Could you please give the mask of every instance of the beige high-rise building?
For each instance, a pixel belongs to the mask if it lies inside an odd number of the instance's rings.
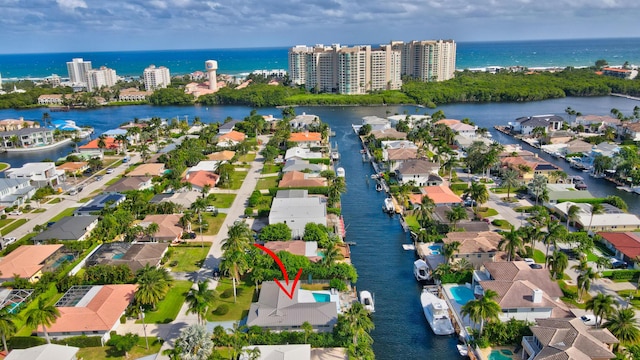
[[[425,40],[423,41],[413,41],[406,43],[399,41],[392,41],[391,46],[393,49],[401,52],[401,74],[424,81],[444,81],[454,78],[456,58],[456,43],[452,40]]]
[[[87,87],[88,91],[94,91],[99,89],[103,87],[103,86],[110,87],[116,84],[117,78],[116,71],[108,68],[102,65],[99,69],[94,69],[87,71]]]
[[[152,91],[161,88],[166,88],[170,84],[171,80],[170,73],[169,69],[163,66],[157,67],[154,65],[150,65],[149,67],[145,68],[143,74],[143,78],[146,90]]]
[[[92,65],[91,61],[85,61],[81,58],[74,58],[71,62],[67,62],[67,66],[70,82],[76,84],[88,84],[87,72],[92,69]]]

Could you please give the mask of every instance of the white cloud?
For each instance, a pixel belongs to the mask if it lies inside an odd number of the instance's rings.
[[[73,11],[77,8],[88,8],[88,7],[84,0],[56,0],[56,2],[61,9],[68,11]]]

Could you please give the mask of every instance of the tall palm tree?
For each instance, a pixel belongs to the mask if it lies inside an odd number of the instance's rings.
[[[343,258],[343,256],[340,250],[336,244],[332,242],[330,246],[324,250],[324,256],[322,259],[321,263],[325,266],[329,267],[335,262]]]
[[[153,222],[147,226],[144,230],[144,234],[151,240],[153,239],[153,237],[160,229],[158,224],[154,222]]]
[[[510,232],[503,233],[503,239],[499,242],[498,247],[501,250],[506,250],[508,257],[508,261],[512,261],[515,257],[517,251],[522,249],[522,239],[518,231],[512,226]]]
[[[6,341],[6,337],[12,335],[17,331],[17,327],[15,322],[16,320],[16,315],[8,311],[8,307],[4,307],[0,312],[0,333],[2,338],[2,342],[4,347],[4,350],[7,354],[9,350]]]
[[[449,243],[445,243],[443,246],[443,255],[447,264],[452,260],[453,256],[454,253],[458,251],[458,250],[461,245],[461,243],[457,241],[456,241]]]
[[[48,344],[51,344],[49,337],[46,327],[52,325],[57,319],[60,315],[59,311],[54,305],[48,304],[41,299],[37,301],[36,306],[30,309],[25,313],[26,325],[36,328],[41,325],[42,325],[44,335]]]
[[[104,150],[106,147],[106,140],[105,142],[106,136],[104,135],[100,135],[98,139],[97,145],[99,149],[100,149],[102,154],[104,155]]]
[[[166,269],[153,267],[148,264],[137,272],[137,280],[138,288],[135,294],[135,300],[140,305],[149,305],[153,309],[155,309],[156,304],[165,297],[169,290],[172,280]]]
[[[246,222],[242,221],[235,224],[228,229],[228,238],[222,241],[223,258],[224,258],[221,264],[221,269],[227,271],[236,282],[240,280],[240,277],[249,267],[247,255],[247,251],[251,248],[252,236],[251,230]]]
[[[579,218],[579,214],[581,210],[580,206],[574,205],[570,205],[568,209],[567,210],[567,214],[566,227],[568,231],[569,229],[569,225],[570,221],[573,222],[573,223],[575,227],[575,221]]]
[[[187,313],[191,313],[196,314],[198,318],[198,322],[204,322],[206,315],[211,304],[216,296],[215,289],[208,289],[208,280],[204,280],[197,283],[197,288],[191,288],[188,293],[185,299],[189,305]]]
[[[635,317],[635,311],[631,308],[618,308],[608,319],[604,326],[606,328],[624,344],[632,344],[638,342],[640,339],[640,331],[637,319]]]
[[[554,279],[558,279],[564,272],[568,266],[568,257],[565,253],[558,251],[553,251],[552,256],[547,259],[547,265],[551,274]]]
[[[535,205],[537,206],[541,196],[546,189],[547,183],[547,179],[545,176],[541,175],[537,174],[539,175],[535,175],[531,182],[530,182],[528,186],[532,191],[536,198]]]
[[[489,194],[487,189],[484,184],[477,182],[473,182],[468,190],[467,188],[467,195],[476,202],[476,214],[480,206],[481,205],[489,200]]]
[[[510,193],[512,188],[518,187],[520,184],[519,176],[518,172],[512,169],[508,169],[503,172],[502,177],[502,186],[507,188],[507,199],[511,198],[510,197]]]
[[[604,318],[608,318],[610,316],[614,314],[615,310],[614,305],[616,302],[613,296],[609,294],[599,293],[590,299],[586,303],[586,310],[591,310],[594,314],[596,318],[596,327],[600,327]]]
[[[558,241],[562,241],[566,238],[567,232],[566,228],[558,221],[554,221],[547,225],[547,232],[543,240],[546,245],[546,249],[545,258],[549,258],[549,252],[552,245],[556,249]]]
[[[453,226],[453,231],[456,231],[456,226],[458,222],[459,221],[468,218],[467,213],[464,207],[460,206],[454,206],[450,208],[452,209],[445,212],[447,219]]]
[[[590,215],[591,213],[590,220],[588,230],[589,233],[591,230],[592,223],[593,219],[593,216],[596,214],[600,214],[604,213],[604,208],[602,204],[596,203],[594,204],[591,205]]]
[[[436,206],[434,201],[430,197],[425,195],[421,201],[420,208],[417,215],[417,219],[421,227],[425,227],[426,221],[431,219]]]
[[[601,277],[598,272],[593,271],[593,269],[589,267],[580,274],[577,279],[577,283],[579,292],[579,297],[578,301],[582,301],[582,298],[585,292],[588,292],[593,281]]]
[[[494,291],[487,288],[481,298],[467,302],[461,309],[461,315],[466,316],[475,323],[480,323],[479,336],[482,336],[485,321],[489,321],[496,320],[501,312],[501,309],[498,303],[494,299],[499,295]]]
[[[348,330],[352,337],[352,346],[357,349],[358,343],[362,341],[369,343],[372,341],[369,333],[375,327],[370,317],[368,312],[360,302],[355,302],[344,314],[344,318],[347,323]]]

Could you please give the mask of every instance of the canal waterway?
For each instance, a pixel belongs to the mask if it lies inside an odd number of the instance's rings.
[[[396,217],[389,217],[382,212],[381,208],[385,195],[375,191],[375,184],[368,179],[372,171],[370,165],[361,161],[360,143],[351,129],[351,124],[360,124],[362,116],[375,115],[383,117],[397,113],[431,113],[441,108],[449,118],[468,118],[481,127],[489,128],[495,139],[503,143],[516,143],[517,140],[493,130],[493,125],[504,125],[518,117],[542,114],[563,114],[567,106],[586,114],[607,115],[613,107],[628,115],[640,102],[621,98],[609,97],[592,98],[568,98],[526,103],[459,104],[430,109],[410,106],[368,107],[296,107],[296,113],[315,114],[330,125],[336,134],[331,143],[337,143],[341,156],[340,165],[346,169],[347,191],[342,197],[343,212],[347,229],[347,240],[356,243],[352,248],[352,260],[358,271],[357,289],[370,291],[375,295],[376,311],[373,317],[376,328],[373,332],[374,350],[378,359],[418,359],[437,358],[443,360],[459,358],[455,348],[456,339],[452,337],[437,337],[433,335],[422,313],[419,300],[420,288],[412,274],[413,253],[402,249],[401,244],[410,242]],[[172,107],[128,106],[62,113],[51,113],[53,120],[74,120],[79,125],[88,125],[96,128],[96,135],[137,118],[142,119],[152,117],[189,119],[190,123],[197,115],[204,122],[222,122],[227,116],[240,120],[249,114],[251,108],[239,106],[217,107]],[[582,175],[594,196],[619,195],[629,204],[630,212],[640,214],[640,199],[635,195],[616,190],[614,185],[600,179],[594,179],[569,167],[567,162],[555,160],[542,153],[542,157],[561,166],[569,175]],[[70,147],[36,154],[0,154],[0,160],[17,167],[28,161],[40,161],[45,158],[54,159],[69,153]],[[0,119],[24,117],[29,120],[38,120],[42,118],[43,109],[24,110],[0,110]],[[259,114],[280,116],[280,108],[257,109]]]

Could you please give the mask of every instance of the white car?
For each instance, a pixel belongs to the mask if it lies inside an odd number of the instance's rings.
[[[106,174],[110,174],[114,172],[114,169],[113,168],[109,168],[106,170]]]
[[[216,207],[214,206],[207,206],[205,210],[207,212],[214,212],[216,211]]]
[[[15,242],[18,239],[15,237],[4,237],[2,241],[3,242],[3,246],[6,246]]]
[[[16,210],[12,211],[8,213],[9,215],[18,216],[23,214],[23,212],[19,210]]]
[[[582,316],[581,315],[581,319],[585,325],[590,326],[594,326],[597,324],[597,320],[600,318],[596,319],[596,316],[591,314],[586,314]]]
[[[535,264],[535,263],[534,259],[530,258],[524,258],[524,262],[528,264],[528,265]]]

